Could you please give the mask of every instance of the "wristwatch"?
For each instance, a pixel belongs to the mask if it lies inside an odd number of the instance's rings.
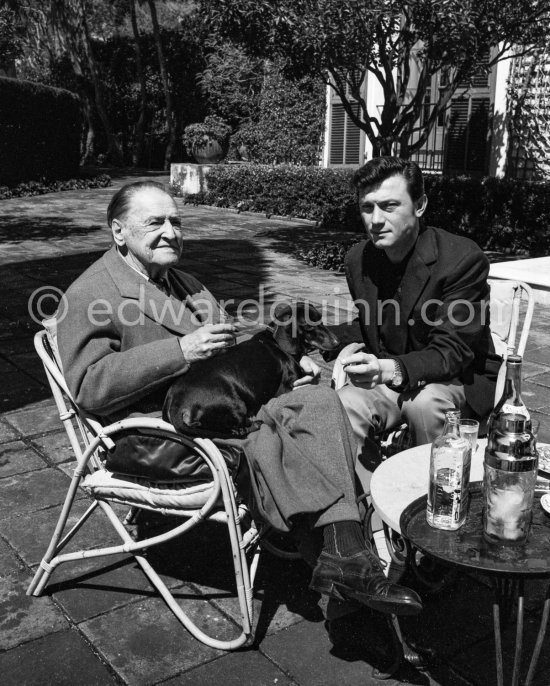
[[[403,384],[404,378],[403,368],[402,368],[401,364],[397,359],[393,359],[394,369],[392,377],[388,385],[392,387],[399,387]]]

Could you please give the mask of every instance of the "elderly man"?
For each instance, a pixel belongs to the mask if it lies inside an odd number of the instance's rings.
[[[488,259],[474,242],[439,229],[425,226],[422,219],[427,203],[421,171],[415,163],[390,156],[369,161],[355,173],[353,181],[358,193],[359,209],[369,239],[352,246],[345,260],[348,285],[358,308],[364,348],[342,360],[350,381],[339,393],[360,445],[360,461],[371,467],[379,453],[373,440],[377,433],[406,422],[410,428],[415,445],[430,442],[442,432],[445,410],[457,407],[467,416],[482,417],[492,408],[496,379],[501,360],[494,352],[488,321]]]
[[[86,411],[111,421],[132,414],[159,414],[170,382],[199,360],[210,358],[235,342],[235,326],[227,322],[215,299],[196,279],[174,268],[183,251],[183,230],[175,202],[160,184],[151,181],[128,184],[116,192],[109,205],[107,215],[115,245],[71,285],[66,294],[66,313],[58,327],[59,349],[68,384],[78,404]],[[378,611],[411,615],[421,610],[420,598],[411,590],[389,583],[362,532],[353,483],[354,447],[352,431],[336,393],[313,385],[304,385],[290,393],[270,401],[263,409],[274,425],[288,427],[288,433],[275,439],[284,447],[284,459],[279,460],[280,468],[263,458],[270,439],[268,427],[252,433],[241,444],[252,474],[262,476],[269,495],[260,512],[277,528],[282,530],[303,529],[303,521],[310,523],[312,539],[315,531],[322,533],[322,552],[317,554],[310,588],[334,598],[353,598]],[[189,455],[179,445],[141,434],[122,437],[109,460],[110,469],[162,478],[205,478],[205,468],[197,457]],[[307,357],[301,363],[310,381],[318,374],[315,364]],[[239,471],[239,459],[234,450],[225,452],[233,473]]]

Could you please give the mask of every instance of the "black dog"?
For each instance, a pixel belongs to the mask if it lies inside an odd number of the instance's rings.
[[[266,330],[210,359],[193,363],[187,372],[174,381],[167,394],[163,409],[163,417],[181,433],[210,438],[244,437],[259,426],[253,419],[262,405],[272,398],[291,390],[296,379],[305,374],[298,364],[303,355],[315,348],[324,351],[333,350],[340,342],[323,324],[320,314],[312,304],[299,302],[293,305],[282,303],[275,308],[274,319]]]

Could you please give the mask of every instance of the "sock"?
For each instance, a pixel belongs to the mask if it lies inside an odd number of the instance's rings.
[[[341,522],[332,523],[323,527],[323,550],[328,553],[341,557],[348,557],[366,549],[366,545],[360,523],[355,521],[339,521]]]

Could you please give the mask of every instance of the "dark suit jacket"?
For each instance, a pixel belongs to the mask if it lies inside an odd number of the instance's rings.
[[[464,385],[468,404],[479,415],[485,415],[493,405],[495,384],[501,359],[495,354],[489,327],[489,288],[487,282],[489,263],[481,249],[471,240],[431,227],[422,227],[404,274],[398,294],[399,320],[391,345],[394,355],[384,355],[377,325],[377,306],[378,290],[371,277],[380,263],[380,251],[369,241],[363,241],[352,247],[347,256],[345,266],[349,288],[358,308],[361,330],[367,350],[373,354],[398,358],[406,371],[408,379],[402,391],[411,392],[433,382],[443,382],[458,378]]]
[[[180,336],[190,333],[203,324],[219,322],[222,312],[216,300],[197,279],[176,269],[170,269],[167,275],[174,297],[169,297],[129,266],[112,247],[70,286],[65,295],[65,308],[61,308],[57,325],[58,346],[68,386],[77,403],[85,411],[111,422],[132,415],[160,416],[165,395],[172,380],[186,371],[187,367],[178,341]],[[149,475],[160,479],[207,474],[199,458],[182,460],[182,455],[188,451],[173,442],[168,446],[158,439],[128,436],[126,440],[119,441],[115,453],[111,455],[109,465],[113,470],[142,474],[144,464]]]

